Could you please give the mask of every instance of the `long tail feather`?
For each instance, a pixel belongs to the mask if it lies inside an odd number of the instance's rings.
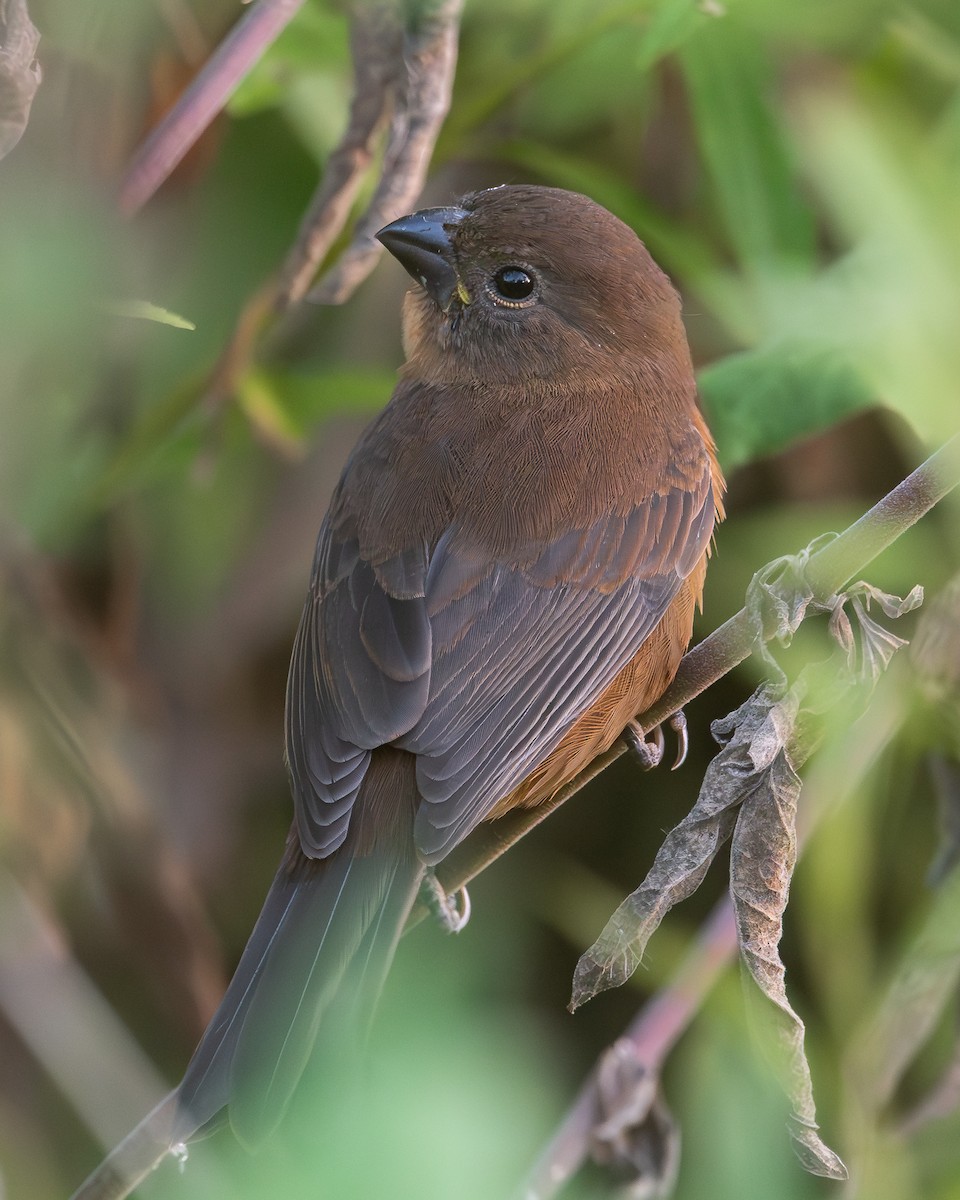
[[[397,819],[397,795],[386,832],[377,830],[369,809],[377,809],[376,794],[357,815],[356,833],[332,857],[318,862],[302,855],[295,832],[235,975],[180,1084],[173,1141],[186,1140],[225,1110],[236,1135],[246,1145],[258,1145],[278,1124],[311,1055],[321,1022],[338,993],[345,993],[352,1032],[359,1044],[418,888],[423,869],[414,851],[411,824]]]

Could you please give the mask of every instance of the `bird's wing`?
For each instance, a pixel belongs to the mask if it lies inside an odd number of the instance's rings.
[[[714,521],[714,501],[707,464],[701,478],[691,490],[677,488],[645,498],[625,517],[608,517],[583,530],[572,531],[546,545],[532,564],[521,568],[474,558],[452,529],[442,537],[431,560],[425,592],[434,641],[429,699],[421,719],[397,744],[417,754],[417,781],[422,800],[415,829],[419,851],[427,862],[438,862],[548,755],[635,655],[707,548]]]
[[[340,845],[372,749],[388,742],[417,754],[417,785],[423,800],[416,822],[417,845],[426,862],[437,862],[542,761],[634,656],[706,549],[714,523],[714,499],[706,455],[701,476],[690,488],[677,487],[645,497],[625,516],[606,516],[587,528],[570,531],[531,552],[520,567],[499,561],[472,545],[456,526],[447,529],[431,552],[420,546],[374,568],[360,557],[355,542],[335,540],[329,529],[322,531],[313,601],[308,604],[297,636],[288,695],[288,750],[301,838],[306,853],[322,857]]]
[[[370,750],[392,742],[413,727],[425,710],[429,694],[432,636],[424,592],[429,555],[425,544],[410,548],[375,568],[360,557],[355,537],[340,535],[327,518],[321,527],[311,587],[295,640],[287,688],[286,747],[302,850],[310,857],[325,857],[339,847],[346,836],[351,810],[370,761]]]

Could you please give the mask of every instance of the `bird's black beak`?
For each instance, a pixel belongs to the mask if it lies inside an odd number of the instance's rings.
[[[399,219],[387,225],[376,234],[377,238],[400,263],[423,287],[445,313],[450,307],[454,298],[462,289],[454,262],[451,234],[467,214],[465,209],[451,207],[425,209]]]

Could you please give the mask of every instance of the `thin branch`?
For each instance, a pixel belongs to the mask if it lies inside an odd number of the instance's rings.
[[[387,122],[402,65],[403,30],[397,5],[389,2],[384,5],[358,5],[351,19],[350,44],[355,73],[355,84],[347,128],[326,162],[322,178],[303,218],[295,241],[280,271],[273,299],[273,308],[280,313],[302,299],[332,245],[345,226],[365,174],[373,161],[378,135]]]
[[[382,251],[373,234],[382,226],[413,207],[423,187],[436,139],[449,109],[457,56],[459,23],[463,0],[433,0],[413,17],[403,17],[412,4],[396,0],[374,5],[358,3],[352,18],[351,46],[356,80],[348,127],[329,159],[322,180],[301,223],[295,242],[279,272],[258,290],[243,309],[232,336],[213,372],[204,397],[213,405],[230,395],[253,357],[261,334],[273,323],[274,338],[282,329],[274,323],[305,297],[318,269],[347,224],[351,209],[374,156],[378,135],[392,114],[379,182],[346,250],[309,296],[314,303],[343,304],[374,267]]]
[[[132,216],[151,198],[222,109],[241,82],[303,5],[304,0],[258,0],[233,27],[174,106],[159,123],[136,152],[119,189],[117,205],[124,215]]]
[[[423,188],[436,141],[450,107],[457,58],[459,21],[464,0],[440,0],[419,17],[416,27],[405,34],[403,52],[406,69],[401,101],[397,108],[385,152],[383,174],[366,211],[358,223],[351,244],[308,297],[313,303],[342,304],[374,268],[382,249],[373,236],[383,225],[413,208]]]
[[[949,441],[844,532],[808,559],[804,574],[818,599],[827,599],[929,511],[960,482],[960,434]],[[546,802],[533,809],[515,810],[498,821],[481,826],[444,860],[436,874],[449,893],[464,886],[626,751],[625,743],[617,742]],[[748,657],[759,637],[753,621],[745,607],[685,655],[672,685],[656,703],[637,719],[646,731],[660,724]]]
[[[622,1037],[628,1041],[636,1066],[656,1078],[668,1054],[699,1009],[704,999],[722,971],[734,957],[737,947],[737,931],[731,901],[726,896],[715,907],[671,983],[640,1009]],[[600,1070],[599,1063],[588,1077],[560,1125],[531,1171],[519,1194],[525,1200],[543,1200],[554,1195],[579,1168],[588,1155],[597,1115],[597,1092]]]

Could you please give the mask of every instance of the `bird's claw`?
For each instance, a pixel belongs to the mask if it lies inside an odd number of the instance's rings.
[[[642,770],[651,770],[659,765],[663,757],[665,743],[662,729],[659,725],[650,731],[651,741],[646,740],[645,732],[636,720],[629,722],[622,733],[628,748],[638,760]]]
[[[471,903],[469,894],[465,885],[456,892],[448,895],[433,871],[426,871],[421,886],[421,897],[428,908],[448,933],[459,933],[468,923],[471,913]]]
[[[685,762],[689,748],[688,726],[685,714],[681,708],[669,718],[668,723],[676,735],[678,744],[676,756],[670,770],[676,770]]]
[[[650,770],[660,765],[664,756],[665,742],[662,726],[658,725],[651,730],[649,741],[641,725],[635,720],[629,722],[622,733],[629,749],[639,761],[642,769]],[[668,722],[672,730],[678,735],[678,751],[670,770],[676,770],[686,759],[689,746],[687,723],[684,713],[680,710],[671,716]]]

